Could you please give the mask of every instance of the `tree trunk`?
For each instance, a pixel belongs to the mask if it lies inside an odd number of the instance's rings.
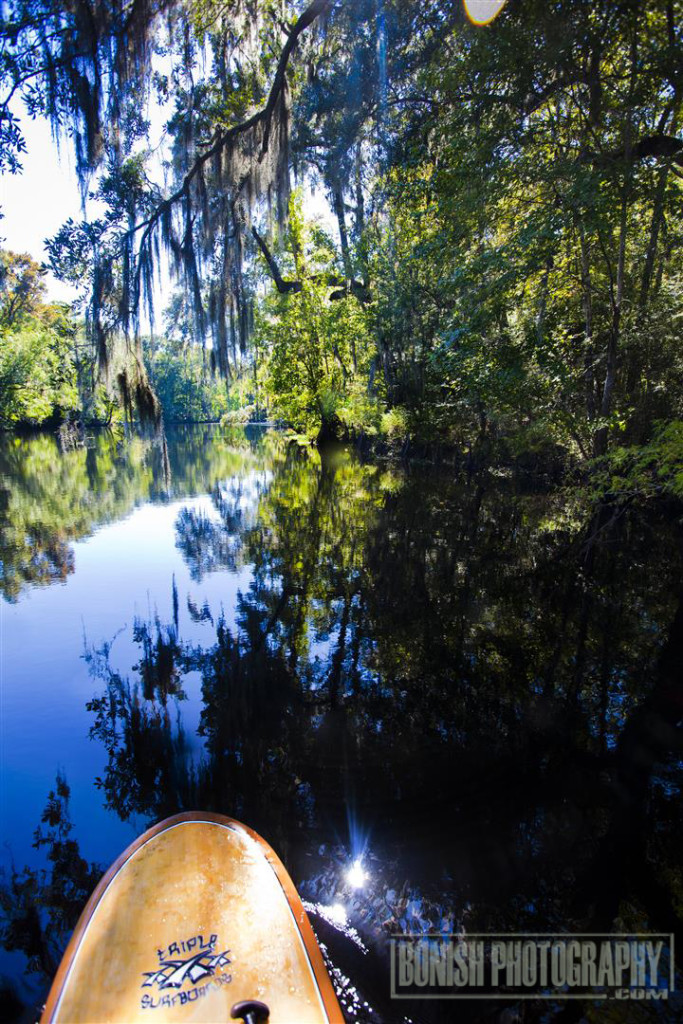
[[[646,309],[649,298],[660,232],[663,220],[664,200],[669,170],[669,164],[665,164],[660,170],[655,195],[650,231],[650,235],[643,272],[639,300],[639,309],[642,313]]]
[[[361,142],[359,141],[356,146],[355,161],[355,189],[356,197],[355,220],[355,234],[357,244],[360,240],[365,228],[365,211],[362,181],[362,155]]]
[[[338,222],[344,272],[347,287],[352,278],[352,274],[350,252],[346,225],[343,192],[340,184],[336,181],[333,188],[333,204],[334,212]]]
[[[548,256],[543,274],[541,279],[539,304],[536,319],[536,334],[539,345],[542,343],[548,294],[549,275],[553,265],[553,256]]]
[[[621,326],[624,281],[628,207],[627,186],[625,184],[621,207],[618,261],[617,265],[616,288],[612,303],[612,322],[610,327],[606,357],[606,371],[600,407],[600,416],[603,421],[608,419],[611,413],[614,388],[616,382],[618,350]],[[594,440],[594,455],[598,457],[604,455],[607,449],[608,437],[608,427],[605,422],[596,432]]]
[[[582,225],[579,226],[581,253],[582,300],[584,316],[584,381],[586,405],[589,422],[593,422],[596,417],[595,375],[594,364],[595,358],[593,332],[593,310],[589,252],[584,230]]]
[[[625,162],[619,228],[619,243],[616,278],[616,291],[611,288],[612,322],[608,340],[605,377],[600,410],[601,419],[605,422],[611,414],[613,396],[617,372],[617,364],[623,305],[629,198],[630,198],[633,166],[631,108],[637,70],[637,35],[638,27],[636,23],[633,29],[633,38],[631,48],[631,66],[628,105],[624,133],[624,158]],[[594,453],[597,458],[606,453],[608,440],[608,426],[606,421],[594,435]]]
[[[671,165],[667,160],[660,169],[654,197],[649,239],[642,279],[639,300],[639,309],[641,313],[646,309],[650,293],[660,233],[664,218],[664,205],[666,189]],[[672,135],[676,134],[678,126],[679,99],[677,95],[674,100],[671,122],[667,130]],[[666,122],[666,115],[664,115],[661,124],[664,129]]]

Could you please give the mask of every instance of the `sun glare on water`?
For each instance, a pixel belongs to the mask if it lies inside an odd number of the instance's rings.
[[[480,25],[486,25],[493,21],[500,12],[507,0],[463,0],[466,13],[469,19],[473,24]]]
[[[335,904],[325,908],[334,923],[340,925],[346,925],[348,920],[346,911],[342,904],[336,902]]]
[[[362,863],[358,858],[347,871],[346,876],[348,883],[354,888],[361,888],[365,883],[368,877],[362,865]]]

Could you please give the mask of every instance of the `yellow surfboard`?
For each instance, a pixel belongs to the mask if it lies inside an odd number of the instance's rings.
[[[230,818],[210,813],[183,813],[160,822],[135,841],[106,872],[83,911],[53,983],[41,1021],[98,1024],[106,1022],[213,1022],[241,1019],[248,1024],[343,1024],[343,1017],[308,918],[288,873],[269,845],[251,829]]]

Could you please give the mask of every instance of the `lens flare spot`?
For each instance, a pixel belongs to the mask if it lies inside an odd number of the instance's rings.
[[[487,25],[495,19],[502,9],[507,0],[463,0],[466,14],[470,21],[476,25]]]

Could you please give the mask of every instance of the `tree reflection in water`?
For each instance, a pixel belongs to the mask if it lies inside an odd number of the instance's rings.
[[[39,869],[27,867],[20,871],[13,867],[0,883],[0,907],[2,911],[0,926],[0,943],[8,952],[21,951],[26,956],[28,974],[40,974],[44,980],[52,977],[57,969],[63,952],[87,900],[102,874],[103,868],[85,861],[80,853],[78,842],[71,837],[73,826],[69,814],[70,789],[65,778],[58,773],[54,790],[50,792],[40,825],[35,831],[33,846],[37,849],[45,848],[48,866]],[[20,1010],[20,1004],[10,986],[2,993],[16,1012]]]
[[[284,858],[334,958],[379,1010],[366,1019],[393,1019],[385,972],[387,936],[396,930],[475,931],[677,931],[683,888],[680,812],[683,607],[679,596],[680,530],[669,509],[634,509],[609,521],[570,521],[565,500],[484,471],[468,480],[446,471],[385,469],[337,452],[318,459],[276,446],[268,456],[268,471],[245,505],[244,494],[213,488],[214,518],[179,513],[177,544],[195,580],[218,568],[251,567],[251,578],[231,614],[186,600],[191,620],[215,623],[212,643],[200,647],[180,635],[176,594],[174,623],[136,621],[133,635],[141,653],[132,679],[117,673],[108,648],[90,654],[91,670],[104,687],[88,704],[94,716],[91,735],[106,748],[108,763],[100,785],[108,807],[124,819],[135,813],[150,821],[198,806],[242,818],[262,833]],[[338,903],[370,952],[366,967],[321,909]],[[198,735],[189,735],[184,723],[186,682],[197,674],[202,683]],[[346,871],[362,854],[367,884],[352,889]],[[465,1020],[485,1019],[492,1006],[458,1004]],[[452,1019],[433,1003],[420,1019]],[[548,1007],[527,1005],[527,1020],[540,1020]]]
[[[241,474],[262,464],[258,432],[250,438],[224,433],[218,441],[209,429],[177,431],[167,440],[161,435],[124,437],[110,431],[86,437],[82,444],[63,450],[56,435],[42,434],[35,437],[0,437],[0,509],[2,516],[0,535],[0,594],[14,603],[28,587],[63,581],[75,571],[71,542],[87,537],[101,524],[116,521],[145,501],[163,502],[204,492],[207,479],[215,480]]]

